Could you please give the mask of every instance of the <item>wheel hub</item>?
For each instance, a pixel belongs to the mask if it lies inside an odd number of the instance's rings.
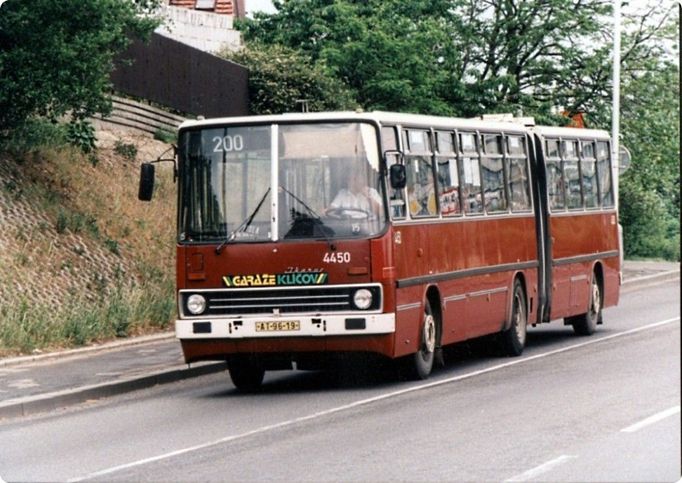
[[[423,331],[423,344],[424,350],[428,353],[432,353],[435,351],[436,339],[436,332],[435,321],[432,315],[428,314],[425,315]]]

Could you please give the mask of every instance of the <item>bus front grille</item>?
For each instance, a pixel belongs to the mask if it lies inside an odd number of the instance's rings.
[[[181,314],[188,317],[227,316],[245,316],[261,314],[265,315],[299,313],[308,313],[317,314],[321,313],[374,312],[380,311],[382,300],[382,290],[380,284],[326,286],[320,287],[258,288],[203,290],[184,290],[180,292],[180,304]],[[372,294],[372,303],[368,309],[360,310],[354,305],[353,298],[355,292],[360,289],[368,289]],[[187,299],[194,294],[202,295],[206,300],[206,309],[203,313],[192,315],[187,308]]]

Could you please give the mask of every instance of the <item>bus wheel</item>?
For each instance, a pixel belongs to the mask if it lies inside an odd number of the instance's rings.
[[[521,355],[525,346],[527,334],[527,316],[525,292],[522,283],[518,279],[514,281],[513,302],[511,316],[511,323],[509,328],[501,332],[501,340],[502,350],[505,355],[512,356],[517,356]]]
[[[603,302],[601,290],[596,273],[593,273],[592,278],[590,296],[590,300],[587,312],[578,316],[572,317],[569,321],[573,326],[575,333],[579,335],[592,335],[595,331],[601,316]]]
[[[433,316],[431,307],[428,300],[425,305],[423,320],[418,351],[410,357],[409,372],[410,378],[423,380],[428,378],[432,371],[435,357],[435,352],[437,341],[437,332],[436,321]]]
[[[250,358],[233,358],[228,363],[229,373],[232,381],[236,388],[243,392],[254,392],[261,386],[264,376],[265,370],[257,362]]]

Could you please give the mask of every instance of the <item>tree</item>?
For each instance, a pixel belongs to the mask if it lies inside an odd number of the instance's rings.
[[[350,90],[319,63],[315,65],[309,57],[290,48],[278,45],[272,46],[254,44],[237,52],[224,51],[220,55],[249,68],[249,109],[252,114],[272,114],[290,112],[301,109],[299,103],[306,101],[308,109],[315,111],[353,109],[358,106]]]
[[[32,116],[43,116],[54,120],[70,112],[73,119],[82,119],[96,113],[108,113],[111,107],[107,94],[111,87],[109,79],[115,54],[123,50],[128,43],[130,35],[143,36],[149,34],[158,23],[148,15],[158,0],[10,0],[3,5],[0,17],[0,116],[0,131],[16,128]]]
[[[383,109],[447,115],[474,116],[491,112],[515,112],[522,110],[527,114],[540,116],[543,122],[561,123],[561,118],[551,116],[551,112],[559,105],[571,111],[591,110],[610,93],[609,47],[605,41],[610,3],[599,0],[547,0],[539,3],[516,0],[353,0],[285,0],[274,4],[278,10],[274,15],[260,14],[240,24],[246,42],[284,45],[324,62],[328,69],[353,89],[360,104],[366,109]]]
[[[637,22],[638,28],[633,29],[625,38],[626,53],[636,49],[648,55],[627,56],[623,67],[624,72],[621,108],[622,142],[632,152],[633,164],[620,180],[621,219],[624,229],[625,255],[633,257],[658,257],[680,261],[680,86],[679,67],[666,44],[674,45],[679,28],[679,17],[670,18],[664,16],[652,24],[658,28],[642,29],[643,20]]]
[[[378,109],[447,114],[455,113],[452,104],[445,101],[446,92],[457,92],[450,86],[452,66],[459,56],[449,38],[452,15],[448,10],[449,2],[441,0],[415,0],[408,2],[401,0],[375,0],[365,1],[343,0],[291,0],[274,4],[279,10],[275,15],[257,14],[253,20],[247,20],[240,24],[247,44],[282,45],[296,50],[322,66],[352,90],[357,100],[364,109]]]

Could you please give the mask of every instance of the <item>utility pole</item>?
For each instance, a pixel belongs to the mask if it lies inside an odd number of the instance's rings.
[[[614,0],[614,29],[613,62],[613,78],[612,121],[612,135],[611,152],[614,166],[612,167],[615,203],[617,209],[619,206],[619,181],[620,159],[619,130],[620,100],[620,77],[621,23],[621,5],[620,0]]]

